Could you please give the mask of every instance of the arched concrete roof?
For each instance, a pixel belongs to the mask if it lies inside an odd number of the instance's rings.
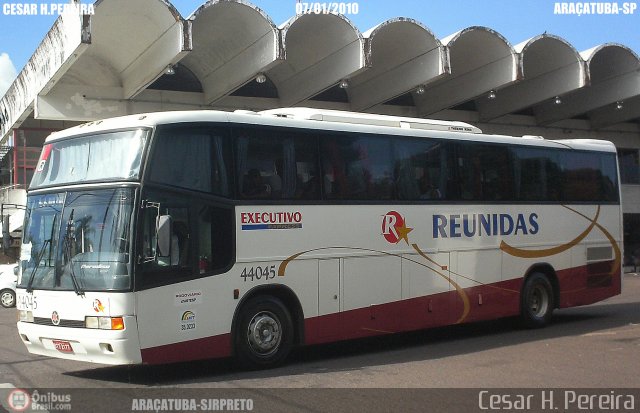
[[[587,62],[593,85],[601,89],[599,106],[590,110],[590,118],[594,129],[600,129],[618,123],[628,121],[640,117],[640,59],[634,51],[623,45],[611,43],[593,48],[584,52],[583,56]]]
[[[35,120],[89,120],[144,111],[199,108],[236,109],[263,109],[297,105],[435,117],[462,116],[465,120],[498,123],[493,120],[511,114],[535,114],[524,122],[545,125],[587,115],[593,129],[640,118],[640,72],[637,54],[623,45],[605,44],[579,54],[566,40],[544,33],[514,47],[496,31],[485,27],[469,27],[439,41],[424,24],[409,18],[389,19],[362,34],[346,17],[338,15],[306,14],[295,16],[278,27],[263,11],[244,0],[208,0],[185,21],[168,0],[100,0],[95,3],[95,16],[61,15],[0,103],[0,122],[2,137],[34,113]],[[192,86],[182,87],[180,75],[154,82],[178,63],[176,73],[183,72]],[[269,78],[262,86],[251,83],[260,72]],[[497,98],[490,103],[486,98],[489,91],[496,90]],[[350,82],[347,90],[336,87],[344,78]],[[561,97],[562,105],[552,104],[555,96]]]
[[[114,116],[127,113],[127,109],[115,102],[133,98],[163,73],[168,66],[176,63],[192,48],[190,23],[183,20],[178,11],[166,0],[101,0],[95,3],[95,14],[91,16],[91,24],[86,30],[91,39],[90,45],[68,68],[61,76],[58,84],[50,85],[37,96],[35,108],[37,117],[56,119],[91,120],[100,117]]]
[[[266,73],[278,89],[281,106],[295,105],[335,85],[343,79],[350,79],[367,66],[364,51],[364,39],[358,29],[344,16],[333,14],[302,14],[294,17],[281,26],[282,40],[284,47],[285,59]]]
[[[606,108],[619,111],[615,106],[616,102],[623,101],[640,95],[640,62],[637,55],[627,47],[614,43],[597,46],[580,54],[586,62],[590,84],[588,88],[582,88],[562,97],[562,104],[557,105],[552,102],[547,102],[535,108],[536,118],[539,124],[548,124],[594,111],[602,108],[611,115],[615,114]],[[607,125],[602,119],[595,122],[600,128]],[[628,117],[632,115],[631,110],[617,113],[621,115],[627,113]],[[640,113],[636,113],[631,119],[637,117]]]
[[[260,8],[241,0],[217,0],[209,1],[196,10],[189,19],[193,26],[193,51],[184,58],[181,63],[187,66],[199,79],[203,87],[205,104],[213,102],[255,78],[258,73],[266,71],[282,58],[282,51],[279,38],[279,32],[275,24]]]
[[[369,68],[352,78],[350,86],[347,90],[352,110],[364,110],[415,89],[421,85],[428,85],[448,72],[447,55],[441,43],[430,30],[420,23],[414,20],[406,18],[394,18],[386,21],[364,33],[365,43],[365,53],[370,64]]]
[[[94,82],[99,85],[111,83],[115,77],[120,82],[112,86],[123,86],[124,99],[134,96],[161,74],[168,63],[161,56],[169,54],[174,55],[191,48],[189,39],[185,37],[182,17],[172,4],[164,0],[137,0],[133,2],[129,0],[101,0],[95,3],[96,12],[91,21],[92,46],[71,70],[70,76],[84,77],[84,81],[90,84]],[[86,70],[97,65],[105,66],[97,72]],[[109,70],[114,73],[110,76],[105,72]]]
[[[449,57],[451,75],[447,77],[445,81],[428,88],[424,94],[414,97],[418,111],[422,115],[427,115],[473,99],[492,90],[497,90],[510,84],[521,78],[519,71],[517,56],[512,46],[504,37],[494,30],[484,27],[475,26],[467,28],[442,39],[442,44],[446,46]]]
[[[518,53],[518,65],[522,77],[519,81],[500,90],[492,100],[484,96],[476,101],[481,120],[491,120],[535,105],[585,86],[588,82],[585,64],[577,50],[565,40],[557,36],[545,33],[534,37],[515,46],[514,50]]]
[[[623,75],[638,69],[640,65],[640,60],[637,54],[632,50],[624,45],[613,43],[607,43],[587,50],[581,53],[587,64],[591,78],[594,83],[599,83],[611,78]]]

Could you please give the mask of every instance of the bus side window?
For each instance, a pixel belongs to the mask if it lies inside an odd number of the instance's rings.
[[[198,231],[197,235],[198,247],[198,267],[200,275],[210,272],[220,272],[226,268],[231,264],[233,257],[233,212],[231,208],[227,207],[221,207],[210,205],[197,205],[197,225]]]
[[[236,162],[238,181],[238,192],[241,198],[248,199],[319,199],[317,180],[316,141],[314,135],[304,134],[299,135],[289,132],[285,132],[278,130],[269,130],[257,132],[250,129],[238,129],[234,132],[236,136]]]
[[[222,196],[230,196],[229,179],[230,148],[223,129],[202,126],[196,127],[179,127],[173,126],[161,128],[156,139],[151,156],[149,180],[160,184]]]
[[[329,199],[356,200],[387,200],[392,198],[394,182],[393,176],[394,166],[391,139],[385,136],[373,136],[356,134],[344,136],[337,134],[332,134],[321,139],[321,157],[324,175],[324,188],[325,196]]]
[[[616,200],[617,173],[615,171],[615,160],[612,155],[606,156],[593,153],[574,151],[564,151],[561,158],[562,164],[562,169],[563,195],[566,200],[577,202],[596,202]]]
[[[437,200],[444,199],[447,195],[448,162],[446,145],[436,141],[414,140],[404,140],[395,143],[395,153],[396,165],[394,170],[395,188],[396,198],[402,200]]]
[[[480,200],[483,198],[482,189],[482,174],[480,161],[477,155],[477,149],[473,150],[478,146],[473,144],[466,144],[456,143],[456,165],[458,181],[458,190],[460,199],[465,200]]]
[[[457,171],[460,184],[460,196],[462,200],[477,201],[504,201],[513,199],[513,183],[511,177],[511,162],[507,147],[503,145],[470,143],[457,143]]]
[[[514,189],[515,191],[514,199],[518,201],[557,201],[561,199],[560,195],[562,187],[560,179],[561,175],[561,170],[559,162],[560,156],[559,151],[552,151],[546,148],[514,147],[511,151],[513,162]]]
[[[283,160],[285,142],[278,137],[268,134],[257,136],[251,131],[239,131],[240,135],[237,140],[237,162],[239,181],[239,192],[244,199],[279,199],[283,197],[283,185],[287,184],[283,175]]]

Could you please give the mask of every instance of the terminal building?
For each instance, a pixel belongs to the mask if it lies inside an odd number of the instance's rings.
[[[20,209],[11,210],[10,205],[24,204],[24,191],[34,171],[43,142],[49,133],[85,122],[115,116],[156,111],[201,109],[232,110],[260,110],[296,106],[469,122],[486,133],[520,136],[535,135],[551,139],[588,138],[611,140],[618,149],[622,186],[626,268],[631,270],[640,259],[640,61],[636,52],[622,44],[601,44],[582,52],[560,37],[546,32],[516,45],[489,27],[471,27],[438,39],[425,24],[408,17],[387,20],[372,28],[357,28],[344,16],[332,14],[297,14],[279,26],[259,8],[243,0],[208,0],[190,16],[184,17],[167,0],[97,0],[92,14],[83,14],[71,8],[57,20],[0,102],[0,201],[7,206],[2,213],[10,215],[12,236],[20,236]]]

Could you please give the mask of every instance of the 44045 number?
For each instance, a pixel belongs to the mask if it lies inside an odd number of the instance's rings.
[[[245,267],[242,272],[240,276],[245,282],[250,281],[260,280],[267,281],[271,279],[275,278],[276,274],[275,265],[266,266]]]

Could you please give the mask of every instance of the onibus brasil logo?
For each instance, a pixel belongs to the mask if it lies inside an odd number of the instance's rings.
[[[9,407],[15,411],[20,412],[26,411],[30,407],[31,403],[31,398],[28,392],[21,389],[15,389],[9,393],[7,400]]]

